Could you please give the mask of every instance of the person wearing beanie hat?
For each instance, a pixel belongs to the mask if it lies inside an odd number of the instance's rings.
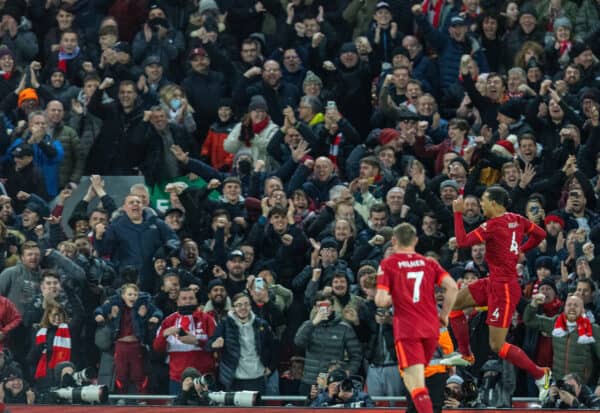
[[[305,78],[302,85],[303,87],[304,94],[308,96],[313,96],[318,97],[320,96],[323,85],[321,78],[314,73],[314,72],[309,70],[306,74]]]
[[[18,94],[17,107],[22,108],[24,104],[30,107],[37,106],[39,103],[39,98],[37,93],[35,89],[31,88],[25,88]]]
[[[247,114],[242,121],[236,124],[223,143],[223,147],[225,151],[235,156],[239,151],[245,148],[249,149],[254,161],[260,160],[267,163],[267,170],[270,166],[270,158],[267,151],[267,147],[272,138],[279,129],[274,120],[276,116],[271,117],[273,111],[275,106],[271,107],[265,99],[263,95],[257,94],[253,94],[249,100],[248,110]],[[279,65],[272,61],[267,61],[264,66],[265,70],[276,70],[269,63]],[[266,88],[266,83],[263,78],[262,86]],[[282,116],[282,108],[278,117]],[[280,94],[280,100],[284,98]],[[283,125],[283,121],[279,124]]]
[[[458,195],[459,190],[459,186],[457,182],[455,180],[451,179],[449,179],[442,181],[442,183],[440,185],[440,190],[442,190],[447,187],[449,187],[455,190],[457,193]]]
[[[337,251],[339,247],[338,242],[332,237],[325,237],[321,242],[321,250],[328,249],[334,249]]]
[[[217,112],[217,120],[211,124],[201,149],[201,155],[209,160],[211,166],[217,170],[230,170],[233,164],[234,155],[225,151],[223,145],[224,142],[236,124],[233,109],[234,108],[232,99],[228,97],[224,97],[219,100]]]
[[[504,139],[506,140],[500,140],[495,143],[492,147],[492,151],[497,154],[509,159],[513,159],[516,152],[514,145],[511,141]]]
[[[521,102],[517,99],[510,99],[503,104],[498,107],[498,114],[510,119],[500,118],[498,122],[503,123],[509,124],[514,123],[520,119],[523,112],[523,108]]]
[[[340,56],[347,53],[352,53],[358,55],[357,47],[356,47],[355,43],[351,42],[346,42],[340,47],[340,51],[339,52]]]
[[[219,13],[219,8],[217,4],[214,0],[200,0],[198,6],[198,13],[203,14],[210,11],[215,11],[213,12]]]

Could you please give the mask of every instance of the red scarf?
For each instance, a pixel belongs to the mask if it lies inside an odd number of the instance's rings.
[[[543,311],[545,316],[552,317],[559,313],[563,305],[562,301],[560,299],[556,298],[552,302],[543,304]]]
[[[6,80],[10,80],[10,79],[12,76],[12,72],[4,72],[2,75],[2,77]]]
[[[441,12],[444,2],[443,0],[437,0],[437,2],[434,7],[433,14],[433,19],[432,23],[433,27],[438,28],[441,14]],[[425,1],[422,6],[422,12],[425,16],[429,16],[431,1],[432,0],[425,0]]]
[[[328,158],[332,161],[335,166],[338,166],[338,162],[339,148],[340,145],[342,140],[342,133],[337,133],[329,146],[329,151]]]
[[[559,44],[559,56],[561,56],[566,52],[570,50],[571,46],[571,41],[567,40],[565,41],[560,41]]]
[[[589,344],[595,342],[593,335],[593,331],[591,323],[588,318],[584,316],[577,317],[576,323],[578,338],[577,342],[580,344]],[[558,316],[555,322],[554,327],[552,334],[555,337],[563,337],[568,334],[567,325],[567,321],[566,316],[564,312]]]
[[[268,125],[270,120],[269,116],[266,117],[261,121],[257,123],[252,123],[252,130],[254,134],[258,134],[262,132]]]
[[[48,368],[53,369],[55,368],[57,364],[66,361],[70,361],[71,351],[71,341],[69,328],[67,324],[63,323],[58,326],[52,344],[52,354],[50,360],[47,360],[47,350],[43,350],[42,354],[36,368],[35,377],[36,379],[46,377]],[[36,346],[39,346],[46,342],[47,328],[41,328],[36,335]]]

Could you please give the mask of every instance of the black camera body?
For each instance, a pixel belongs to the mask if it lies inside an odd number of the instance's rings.
[[[555,384],[558,389],[561,390],[565,391],[573,395],[575,395],[575,390],[572,385],[569,384],[564,381],[559,379],[560,380],[556,380]]]

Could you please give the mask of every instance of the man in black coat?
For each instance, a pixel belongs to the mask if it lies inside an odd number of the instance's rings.
[[[102,103],[102,96],[105,90],[112,86],[115,81],[111,78],[105,78],[93,94],[88,105],[88,111],[103,120],[102,128],[89,153],[86,167],[88,174],[115,175],[137,175],[136,169],[141,165],[145,141],[145,137],[136,130],[142,126],[143,112],[138,96],[136,85],[132,80],[122,80],[119,85],[118,94],[118,101],[107,103]]]

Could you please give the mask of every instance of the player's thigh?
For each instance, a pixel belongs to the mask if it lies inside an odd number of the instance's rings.
[[[480,296],[486,295],[483,290],[488,288],[487,286],[482,284],[481,286],[475,289],[473,293],[469,285],[467,288],[461,288],[458,293],[453,309],[456,310],[461,310],[465,308],[472,307],[478,305],[477,299],[480,299],[479,295]],[[485,280],[480,280],[474,283],[470,285],[473,285]]]
[[[410,394],[414,389],[425,387],[424,368],[425,368],[423,364],[417,364],[409,366],[403,369],[403,379],[406,387]]]
[[[513,282],[493,282],[489,285],[488,308],[488,313],[486,322],[490,327],[494,327],[502,329],[507,329],[511,324],[513,315],[515,310],[521,296],[520,285],[516,280]]]

